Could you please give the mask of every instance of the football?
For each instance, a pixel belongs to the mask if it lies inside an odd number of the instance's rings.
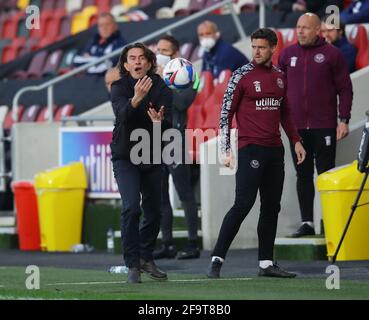
[[[163,78],[167,86],[173,89],[183,89],[188,87],[192,85],[192,84],[195,79],[195,72],[193,66],[191,62],[183,58],[175,58],[168,62],[164,68],[163,73]]]

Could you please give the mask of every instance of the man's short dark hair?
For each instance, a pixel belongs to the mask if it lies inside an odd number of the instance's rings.
[[[268,28],[260,28],[252,33],[251,38],[251,40],[258,39],[263,39],[267,40],[271,48],[277,45],[278,40],[275,32],[272,30]]]
[[[157,66],[156,61],[156,57],[155,53],[148,48],[145,44],[141,43],[137,43],[131,44],[126,46],[121,53],[117,67],[119,70],[121,76],[128,73],[124,66],[124,63],[126,63],[128,58],[128,51],[134,48],[138,48],[143,50],[145,58],[151,63],[151,67],[149,71],[148,70],[148,74],[154,74],[156,71]]]
[[[170,42],[172,47],[173,52],[175,52],[179,51],[180,47],[180,45],[179,41],[172,36],[170,35],[166,35],[162,37],[158,40],[161,41],[159,40],[164,40]]]

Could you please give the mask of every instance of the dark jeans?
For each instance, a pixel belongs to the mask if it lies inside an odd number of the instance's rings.
[[[163,236],[163,242],[169,244],[173,242],[172,225],[173,227],[173,213],[169,196],[169,185],[168,180],[171,173],[173,180],[177,192],[183,206],[188,232],[188,239],[191,241],[197,241],[198,219],[198,211],[193,189],[191,185],[191,170],[189,165],[183,164],[179,164],[177,165],[163,165],[162,170],[162,193],[161,216],[161,229]]]
[[[121,232],[125,262],[128,267],[139,267],[141,258],[147,261],[153,260],[152,252],[153,252],[160,227],[161,177],[162,172],[161,165],[145,166],[135,165],[127,160],[114,160],[113,165],[114,176],[117,182],[123,205],[121,216]],[[139,226],[139,220],[141,213],[141,208],[140,203],[142,194],[143,221]]]
[[[212,254],[212,256],[218,256],[224,258],[243,221],[253,206],[255,202],[258,190],[259,190],[261,203],[259,220],[257,229],[259,242],[259,260],[273,260],[273,253],[281,198],[284,179],[284,151],[283,147],[265,147],[257,145],[248,145],[238,150],[238,169],[236,175],[236,192],[234,205],[225,216],[222,224],[217,242]]]
[[[314,216],[313,212],[315,191],[314,186],[314,160],[318,175],[335,167],[336,143],[336,128],[333,129],[319,129],[299,130],[299,133],[302,139],[302,143],[306,151],[306,158],[303,163],[297,166],[296,164],[297,160],[294,150],[294,146],[290,145],[295,167],[297,174],[297,183],[296,185],[302,221],[314,221]]]

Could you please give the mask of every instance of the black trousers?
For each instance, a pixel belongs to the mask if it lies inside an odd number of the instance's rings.
[[[114,175],[117,182],[123,205],[121,216],[121,232],[125,262],[128,267],[140,267],[140,257],[146,261],[153,260],[152,252],[153,252],[160,227],[161,178],[162,172],[161,165],[143,166],[133,164],[127,160],[114,160],[113,165]],[[141,205],[140,204],[142,194],[142,199],[143,219],[140,226]]]
[[[296,155],[294,150],[294,146],[290,145],[295,167],[297,174],[297,181],[296,185],[301,216],[302,221],[314,221],[314,213],[313,215],[315,189],[314,186],[314,161],[316,167],[317,173],[321,174],[335,167],[336,143],[336,128],[330,128],[326,129],[309,129],[299,130],[299,133],[302,139],[302,143],[306,151],[306,157],[304,162],[297,166],[296,164],[297,160]]]
[[[173,235],[172,231],[173,223],[173,213],[169,196],[169,175],[171,173],[175,187],[183,207],[188,231],[188,239],[191,241],[197,241],[198,219],[198,213],[196,201],[191,183],[191,169],[189,165],[183,164],[179,164],[177,165],[163,165],[162,170],[162,192],[161,215],[161,229],[163,237],[163,242],[169,244],[173,242]]]
[[[273,260],[274,243],[276,234],[277,224],[284,179],[284,151],[283,147],[265,147],[257,145],[249,145],[238,150],[238,169],[236,175],[236,182],[235,201],[233,206],[224,217],[217,242],[213,251],[212,256],[218,256],[224,258],[243,221],[253,206],[259,189],[260,195],[261,206],[257,230],[258,234],[259,254],[259,260]]]

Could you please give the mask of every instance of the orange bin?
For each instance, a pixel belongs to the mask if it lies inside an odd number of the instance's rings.
[[[37,197],[33,183],[29,181],[16,181],[12,183],[12,187],[14,194],[17,215],[16,216],[20,250],[41,250],[41,242],[39,221],[38,212]]]

